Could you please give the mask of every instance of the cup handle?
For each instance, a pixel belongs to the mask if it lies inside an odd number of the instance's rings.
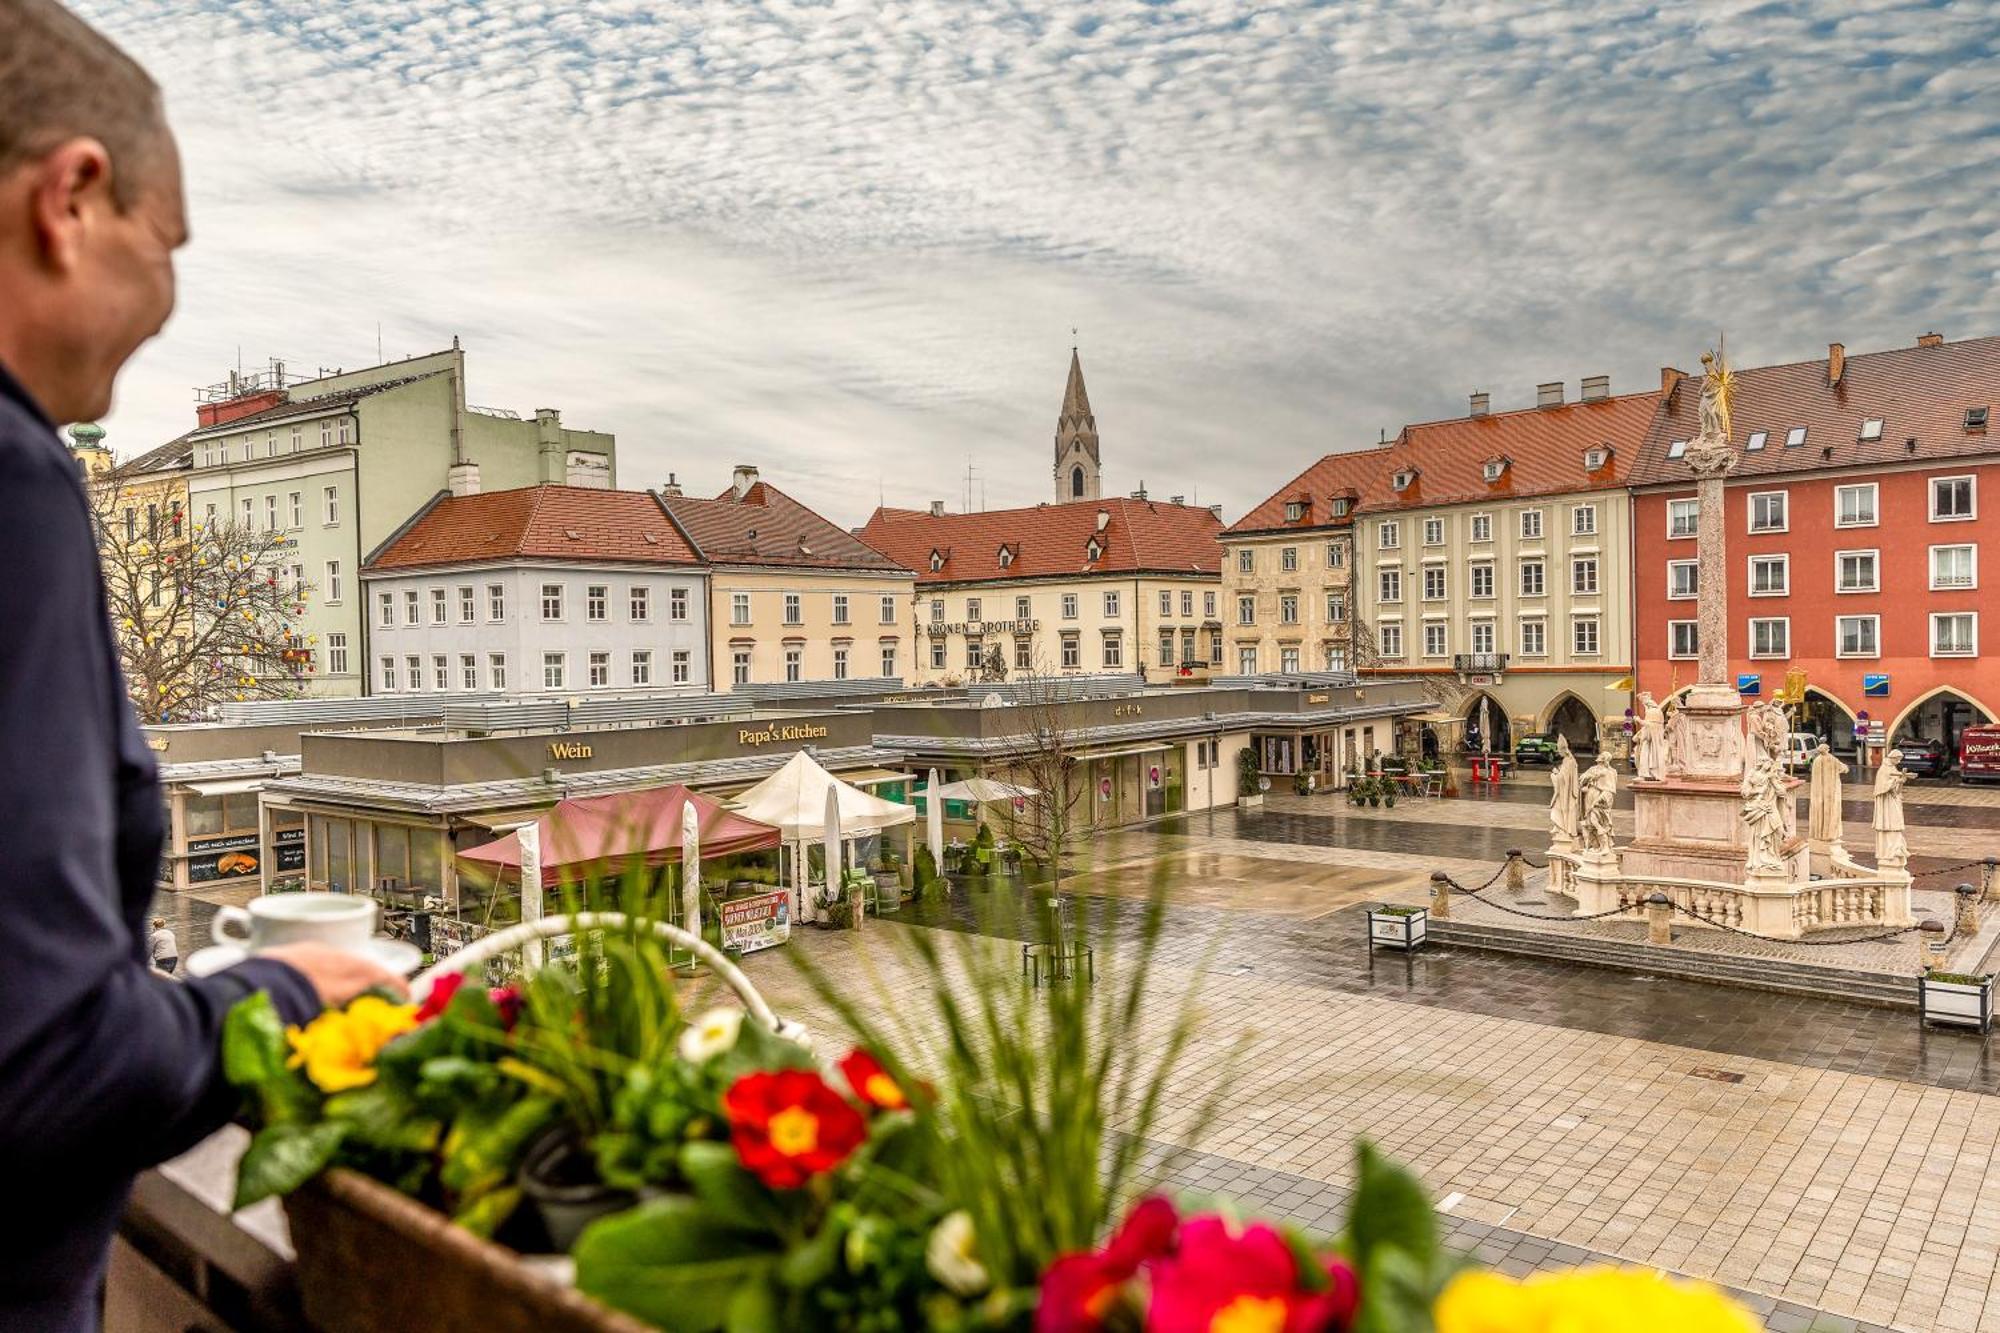
[[[249,912],[238,906],[224,906],[218,910],[211,927],[212,937],[217,944],[248,949],[251,943],[251,930],[252,920]]]

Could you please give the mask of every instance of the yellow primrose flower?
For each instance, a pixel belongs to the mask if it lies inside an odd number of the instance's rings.
[[[1706,1283],[1667,1278],[1653,1271],[1599,1266],[1513,1279],[1488,1271],[1468,1271],[1452,1281],[1440,1297],[1434,1310],[1437,1333],[1755,1333],[1759,1326],[1746,1310]]]
[[[394,1004],[375,996],[365,995],[354,1000],[345,1010],[327,1010],[303,1028],[288,1026],[286,1035],[293,1052],[288,1061],[288,1068],[303,1067],[310,1081],[323,1092],[332,1093],[367,1085],[377,1077],[373,1062],[383,1047],[395,1037],[417,1026],[415,1004]]]

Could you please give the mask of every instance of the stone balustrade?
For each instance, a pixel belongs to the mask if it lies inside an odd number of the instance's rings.
[[[1911,925],[1910,876],[1901,870],[1868,867],[1837,851],[1833,860],[1834,876],[1797,885],[1753,879],[1740,883],[1652,874],[1625,874],[1620,853],[1571,853],[1550,851],[1550,888],[1577,898],[1579,918],[1613,912],[1643,920],[1645,900],[1659,892],[1674,904],[1679,922],[1736,929],[1775,939],[1795,939],[1814,930],[1874,926],[1896,928]]]

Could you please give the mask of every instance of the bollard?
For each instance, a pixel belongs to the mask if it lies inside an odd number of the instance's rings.
[[[1969,883],[1962,883],[1955,887],[1955,900],[1956,910],[1953,930],[1955,934],[1962,934],[1968,937],[1975,936],[1979,929],[1977,906],[1979,899],[1979,890]]]
[[[1431,874],[1431,904],[1429,910],[1430,916],[1439,919],[1448,919],[1450,910],[1450,878],[1442,871]]]
[[[1919,973],[1927,973],[1943,962],[1948,937],[1945,925],[1933,919],[1926,919],[1917,927],[1916,934]]]
[[[1983,898],[1988,901],[2000,900],[2000,857],[1987,857],[1982,863],[1982,880]]]
[[[1522,852],[1517,849],[1509,849],[1507,853],[1506,886],[1511,893],[1519,897],[1525,890],[1525,864]]]
[[[1672,942],[1671,915],[1672,903],[1664,893],[1654,892],[1645,901],[1648,932],[1648,943],[1654,945],[1666,945]]]

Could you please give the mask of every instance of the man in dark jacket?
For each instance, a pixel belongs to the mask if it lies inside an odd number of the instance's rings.
[[[173,252],[186,238],[177,155],[152,80],[114,46],[52,0],[0,0],[0,944],[0,1330],[75,1333],[94,1327],[107,1245],[133,1174],[187,1148],[226,1121],[235,1103],[219,1074],[218,1028],[233,1001],[262,988],[293,1023],[391,978],[367,962],[312,944],[274,951],[206,979],[174,982],[150,970],[145,924],[163,837],[161,793],[121,680],[83,485],[54,425],[103,415],[119,368],[165,321],[174,303]]]

